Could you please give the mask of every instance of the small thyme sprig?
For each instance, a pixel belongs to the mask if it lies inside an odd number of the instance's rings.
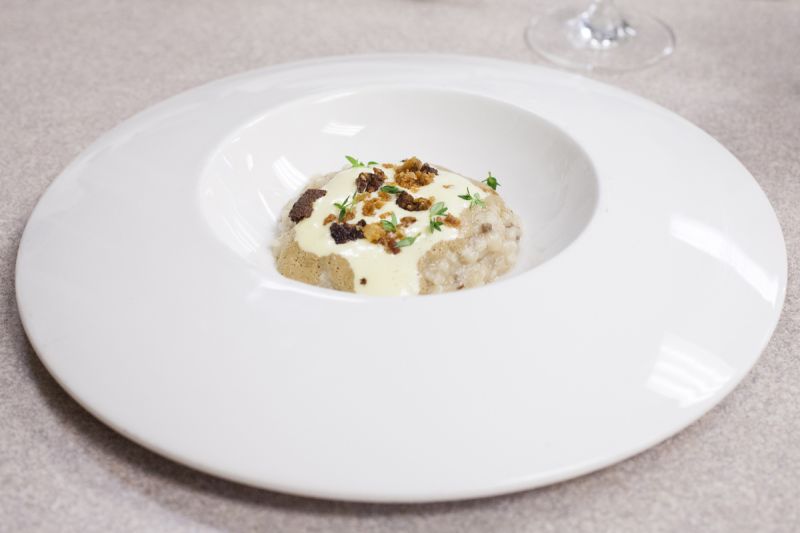
[[[443,225],[443,221],[437,219],[437,217],[444,216],[448,209],[443,202],[437,202],[429,209],[429,229],[432,234],[435,231],[441,231],[441,226]]]
[[[485,183],[491,188],[496,191],[498,186],[500,186],[500,184],[490,171],[487,178],[481,181]]]
[[[400,248],[412,245],[419,236],[419,234],[416,235],[412,237],[407,237],[397,242],[396,245],[399,249]]]
[[[346,155],[345,157],[350,164],[352,168],[356,168],[363,167],[378,165],[378,162],[373,161],[369,161],[365,163],[352,156]]]
[[[334,207],[339,210],[338,217],[339,222],[343,221],[348,211],[354,207],[356,202],[355,193],[353,193],[351,201],[351,195],[348,195],[343,202],[339,203],[333,203]]]
[[[385,185],[380,188],[381,191],[391,194],[397,194],[401,192],[401,190],[399,187],[392,185]]]
[[[381,220],[380,222],[383,229],[388,232],[397,232],[397,227],[398,221],[396,217],[394,212],[391,212],[390,217],[391,215],[391,221],[387,220]]]
[[[470,202],[470,208],[476,205],[481,205],[479,206],[485,207],[485,203],[480,197],[479,193],[470,193],[469,188],[467,188],[467,193],[464,195],[459,195],[458,197]]]

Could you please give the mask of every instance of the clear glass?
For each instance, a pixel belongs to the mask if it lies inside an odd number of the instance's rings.
[[[527,27],[525,35],[530,47],[549,60],[564,67],[580,70],[624,71],[646,67],[671,54],[674,50],[675,40],[672,30],[660,20],[633,9],[620,10],[612,0],[595,0],[587,5],[586,1],[574,1],[564,3],[540,18],[533,19]]]

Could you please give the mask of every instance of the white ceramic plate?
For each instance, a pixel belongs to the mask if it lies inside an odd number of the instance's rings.
[[[186,92],[135,116],[98,140],[58,177],[40,201],[23,235],[17,263],[17,294],[23,322],[34,347],[52,374],[86,408],[126,436],[164,455],[207,472],[261,487],[313,496],[370,501],[426,501],[483,496],[534,487],[580,475],[631,456],[684,428],[722,399],[754,364],[777,323],[786,286],[786,256],[780,228],[765,196],[743,166],[713,139],[681,118],[636,96],[571,74],[490,59],[438,56],[376,56],[340,58],[285,65],[243,74]],[[517,271],[489,287],[430,297],[373,298],[324,290],[286,280],[276,272],[267,249],[278,212],[312,175],[340,167],[347,153],[366,159],[394,160],[414,154],[475,177],[491,170],[502,182],[500,191],[524,221],[523,253]]]

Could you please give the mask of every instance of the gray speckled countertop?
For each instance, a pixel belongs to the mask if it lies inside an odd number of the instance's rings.
[[[629,460],[591,475],[535,491],[477,501],[413,506],[360,505],[297,498],[244,487],[192,471],[141,448],[104,426],[71,400],[44,369],[24,336],[15,305],[13,266],[23,225],[40,195],[66,164],[99,135],[134,113],[187,88],[246,69],[322,55],[391,51],[465,53],[540,63],[520,37],[525,21],[551,4],[543,1],[435,0],[138,1],[92,0],[81,2],[0,0],[0,395],[0,531],[375,531],[510,531],[709,532],[800,531],[800,291],[798,287],[800,237],[800,3],[792,0],[637,1],[638,6],[670,22],[679,40],[676,55],[652,68],[628,74],[595,76],[653,100],[698,124],[739,157],[765,190],[782,223],[789,255],[789,289],[783,316],[765,354],[741,385],[714,410],[679,435]],[[387,31],[383,25],[391,22],[405,31]]]

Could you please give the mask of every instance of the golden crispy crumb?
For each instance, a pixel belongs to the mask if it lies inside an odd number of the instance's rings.
[[[393,234],[388,234],[379,241],[379,244],[383,245],[384,249],[387,253],[393,254],[397,254],[401,252],[401,249],[397,245],[397,241]]]
[[[383,200],[387,201],[391,198],[390,194],[384,191],[379,191],[378,196]]]
[[[395,180],[398,185],[405,188],[416,188],[416,175],[412,172],[400,172],[398,171],[395,175]]]
[[[385,219],[390,217],[391,216],[391,212],[384,212],[378,215],[380,219]]]
[[[414,190],[432,183],[437,173],[436,169],[427,164],[423,164],[417,157],[411,157],[403,162],[401,165],[396,168],[395,181],[402,187],[412,190]]]
[[[323,222],[323,225],[326,225],[336,220],[337,218],[337,216],[333,214],[328,214],[330,215],[327,215]]]
[[[355,218],[355,214],[353,210],[348,210],[345,215],[343,221],[347,222],[348,221],[352,220]]]
[[[376,243],[380,241],[386,234],[386,232],[379,223],[372,223],[367,225],[362,229],[365,238],[372,243]]]
[[[414,223],[417,219],[414,217],[409,216],[405,216],[400,219],[400,225],[403,227],[407,227]]]
[[[419,170],[422,166],[422,162],[416,157],[412,157],[403,161],[403,163],[397,167],[397,172],[410,171],[415,171]]]
[[[382,208],[386,202],[379,198],[371,198],[366,200],[365,200],[362,206],[362,213],[366,216],[372,216],[376,213],[378,209]]]
[[[445,217],[444,220],[445,225],[447,225],[453,227],[459,227],[461,223],[459,219],[451,214],[448,213]]]

